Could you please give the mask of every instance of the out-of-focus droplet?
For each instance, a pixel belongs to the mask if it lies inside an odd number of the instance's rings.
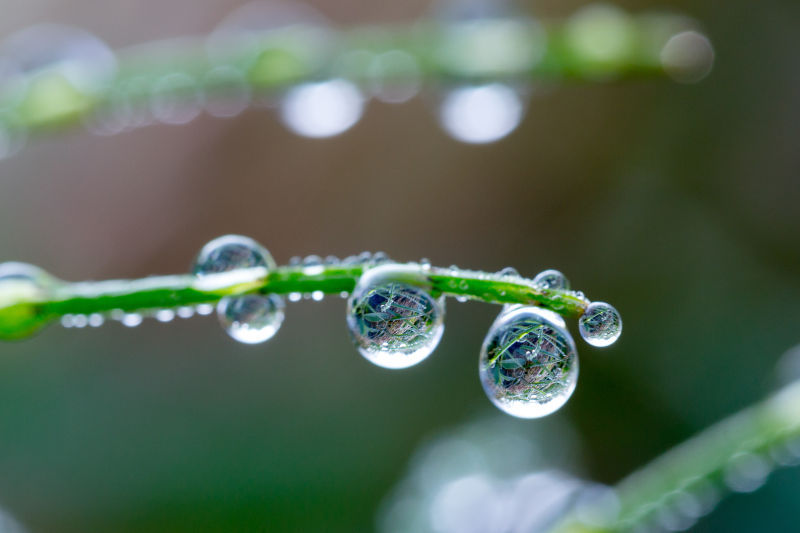
[[[622,330],[622,320],[620,314],[614,307],[607,303],[603,302],[592,302],[586,309],[583,314],[579,319],[579,331],[584,340],[591,345],[597,347],[605,347],[611,345],[620,337]]]
[[[496,273],[501,276],[516,277],[520,277],[520,275],[516,268],[510,266],[506,266]]]
[[[170,309],[162,309],[155,312],[154,316],[157,321],[164,323],[171,322],[175,318],[176,314],[174,310]]]
[[[249,294],[243,296],[227,297],[220,300],[217,309],[218,317],[223,328],[234,339],[245,344],[253,344],[265,342],[274,336],[279,329],[284,319],[284,301],[275,295]]]
[[[665,72],[674,80],[683,83],[695,83],[706,77],[712,69],[714,60],[714,51],[708,38],[698,32],[690,30],[679,33],[671,37],[661,50],[660,59]]]
[[[535,276],[533,282],[546,289],[568,290],[570,286],[569,282],[562,272],[554,269],[549,269],[539,273]]]
[[[211,115],[217,117],[233,117],[244,111],[250,103],[252,91],[243,72],[238,68],[227,65],[221,65],[215,67],[207,73],[203,80],[203,107]]]
[[[724,480],[729,489],[735,492],[753,492],[763,485],[771,470],[770,466],[766,459],[757,455],[748,453],[742,453],[732,458],[725,470],[724,475]]]
[[[421,70],[416,58],[406,52],[399,50],[392,50],[374,56],[368,67],[368,84],[371,94],[381,101],[394,104],[406,102],[418,94],[422,84]]]
[[[479,365],[479,375],[486,394],[497,407],[509,414],[522,418],[537,418],[553,413],[565,404],[574,391],[578,376],[578,359],[574,341],[558,316],[546,310],[528,306],[515,306],[501,313],[488,332],[481,350]]]
[[[183,73],[175,72],[159,78],[153,85],[151,93],[151,108],[153,116],[162,123],[179,125],[188,123],[199,115],[201,110],[200,101],[201,97],[197,82],[193,77]]]
[[[192,270],[192,274],[199,277],[233,271],[239,269],[254,268],[261,267],[271,271],[276,267],[276,263],[267,249],[249,237],[238,235],[225,235],[209,242],[203,247],[195,260]]]
[[[381,367],[396,369],[409,367],[420,362],[429,356],[439,343],[444,330],[444,300],[432,298],[427,282],[416,266],[387,264],[369,269],[361,277],[348,301],[347,324],[353,339],[361,355],[371,362]]]
[[[630,62],[636,50],[636,26],[628,13],[618,7],[607,4],[591,4],[575,12],[566,23],[564,31],[564,39],[572,54],[574,62],[583,74],[591,77],[604,78],[612,75],[622,66]]]
[[[134,327],[138,326],[142,323],[143,319],[142,315],[138,313],[127,313],[122,317],[121,322],[124,326],[129,327]]]
[[[464,142],[479,144],[496,141],[508,135],[519,125],[524,113],[524,106],[517,92],[509,86],[497,83],[484,85],[462,87],[451,90],[442,100],[439,115],[440,121],[445,130],[456,139]]]
[[[362,115],[364,106],[364,99],[358,88],[351,82],[341,79],[335,79],[327,81],[301,84],[288,90],[281,103],[281,117],[285,125],[292,131],[300,135],[315,138],[331,137],[342,133],[356,124]]]

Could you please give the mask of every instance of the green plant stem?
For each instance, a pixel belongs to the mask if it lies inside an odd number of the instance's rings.
[[[24,83],[0,81],[0,127],[31,132],[80,123],[93,115],[149,108],[155,93],[180,105],[196,105],[201,98],[212,98],[245,89],[257,95],[276,95],[296,84],[339,77],[361,85],[366,90],[412,82],[435,86],[500,82],[524,85],[543,80],[572,80],[598,82],[633,77],[664,76],[659,53],[670,36],[693,27],[693,21],[676,15],[652,14],[630,15],[618,9],[601,16],[586,17],[577,23],[569,19],[538,22],[521,18],[493,19],[467,23],[424,21],[404,26],[364,26],[342,29],[294,26],[265,33],[261,38],[243,44],[231,37],[223,57],[209,57],[205,38],[190,38],[149,43],[118,51],[118,72],[90,93],[77,87],[55,67],[33,73]],[[157,90],[157,81],[176,73],[187,76],[193,86],[168,86]],[[218,66],[235,67],[243,76],[223,78],[208,75]],[[398,54],[407,60],[397,62]]]
[[[257,268],[207,276],[200,278],[190,275],[152,277],[135,280],[120,280],[72,283],[54,282],[51,287],[35,297],[6,297],[0,292],[0,338],[14,338],[23,336],[34,322],[38,325],[58,317],[70,314],[89,315],[95,313],[105,314],[117,310],[125,312],[138,312],[214,303],[225,297],[259,292],[277,294],[322,292],[328,294],[350,293],[365,269],[375,265],[368,263],[312,267],[290,266],[279,267],[267,273],[265,269]],[[412,263],[419,271],[430,291],[435,296],[444,295],[500,304],[534,304],[566,316],[579,316],[590,302],[581,294],[570,291],[545,289],[524,278],[449,268],[429,267]]]
[[[573,515],[566,518],[556,530],[561,533],[625,531],[658,519],[659,513],[675,511],[680,504],[682,495],[707,491],[712,487],[717,499],[729,491],[725,486],[726,474],[736,467],[737,461],[750,455],[770,469],[800,463],[800,380],[783,388],[762,402],[732,415],[671,450],[621,481],[615,488],[620,506],[616,519],[604,526],[591,526],[581,522]],[[702,512],[710,512],[714,502]]]

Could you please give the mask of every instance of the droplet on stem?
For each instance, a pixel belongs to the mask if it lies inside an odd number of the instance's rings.
[[[249,294],[244,296],[234,297],[228,297],[221,299],[217,307],[218,318],[224,329],[234,339],[245,344],[255,344],[267,341],[277,333],[284,319],[284,301],[276,295]]]
[[[546,289],[568,290],[570,286],[569,282],[562,272],[554,269],[549,269],[539,273],[535,276],[533,282]]]
[[[620,337],[622,330],[622,320],[620,315],[616,309],[608,303],[602,302],[593,302],[588,306],[579,320],[579,331],[584,340],[591,345],[597,347],[605,347],[611,345]]]

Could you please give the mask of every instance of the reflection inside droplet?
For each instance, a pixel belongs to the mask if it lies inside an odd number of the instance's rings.
[[[470,143],[488,143],[501,139],[513,131],[521,121],[524,109],[520,98],[516,91],[506,85],[494,83],[487,85],[465,87],[454,89],[445,96],[440,109],[440,122],[448,133],[458,140]]]

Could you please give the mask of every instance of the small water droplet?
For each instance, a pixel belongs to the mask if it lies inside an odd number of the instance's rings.
[[[195,276],[201,277],[213,274],[229,272],[240,269],[261,267],[271,271],[276,267],[276,263],[268,251],[254,240],[244,236],[236,235],[225,235],[209,242],[203,247],[195,260],[192,271]]]
[[[312,276],[322,274],[324,271],[324,267],[323,260],[317,255],[309,255],[303,259],[303,272],[305,275]]]
[[[195,313],[195,308],[188,306],[184,306],[177,308],[176,313],[178,317],[185,319],[191,318]]]
[[[341,291],[339,295],[341,299],[346,299],[349,297],[349,293],[346,291]]]
[[[99,327],[103,325],[105,321],[105,317],[99,313],[93,313],[88,316],[88,325],[92,327]]]
[[[242,343],[253,344],[265,342],[276,334],[284,319],[284,307],[283,300],[275,295],[248,294],[243,296],[233,297],[226,297],[220,300],[217,309],[218,318],[223,327],[232,338]]]
[[[434,299],[429,293],[424,276],[420,276],[417,266],[392,264],[375,267],[366,272],[358,282],[348,303],[347,324],[353,339],[361,355],[378,366],[395,369],[408,367],[417,364],[429,356],[439,343],[444,330],[444,299]]]
[[[425,270],[429,270],[432,267],[430,259],[426,258],[421,258],[419,262],[420,266]]]
[[[469,285],[467,281],[465,280],[461,280],[459,283],[459,289],[463,290],[467,290],[469,287]]]
[[[329,81],[306,83],[295,86],[287,92],[281,104],[281,117],[285,125],[297,134],[313,138],[331,137],[342,133],[354,126],[362,116],[364,105],[364,98],[356,85],[343,79],[334,79]]]
[[[245,110],[250,102],[252,92],[245,75],[240,69],[229,65],[219,65],[210,70],[203,79],[203,107],[210,115],[223,118],[236,116]]]
[[[311,298],[315,301],[322,301],[324,298],[324,293],[325,292],[317,290],[319,291],[313,291],[311,294]]]
[[[724,472],[724,480],[729,489],[735,492],[753,492],[763,485],[771,469],[769,463],[764,458],[754,454],[748,453],[742,453],[733,457]]]
[[[176,315],[175,311],[171,309],[163,309],[156,311],[155,316],[156,320],[160,322],[165,323],[172,321]]]
[[[299,302],[302,298],[302,294],[299,292],[292,292],[288,294],[288,299],[289,301],[294,303]]]
[[[622,320],[620,315],[616,309],[608,303],[602,302],[593,302],[587,308],[579,320],[579,331],[584,340],[591,345],[597,347],[605,347],[611,345],[620,337],[622,330]]]
[[[187,124],[199,115],[201,111],[201,96],[198,85],[197,80],[188,74],[178,72],[174,72],[165,75],[155,81],[152,87],[150,98],[151,110],[154,117],[159,121],[166,124],[178,125]]]
[[[300,265],[302,262],[302,258],[298,256],[292,256],[289,261],[289,266],[295,267]]]
[[[565,276],[560,271],[553,269],[548,269],[537,274],[533,279],[534,283],[546,289],[550,290],[554,289],[559,290],[568,290],[570,286],[569,282]]]
[[[74,316],[70,314],[66,314],[62,316],[60,321],[61,325],[65,328],[72,328],[74,324],[73,317]]]
[[[494,142],[510,134],[521,122],[524,111],[524,106],[517,92],[509,86],[497,83],[487,85],[462,87],[450,91],[442,102],[439,115],[442,126],[454,138],[463,142],[478,144]]]
[[[466,303],[468,300],[469,299],[465,296],[456,296],[456,300],[460,303]]]
[[[520,277],[520,275],[518,271],[514,267],[508,266],[502,269],[496,273],[500,276],[515,277]]]
[[[327,255],[324,260],[324,264],[329,265],[336,265],[340,264],[340,262],[339,258],[333,255]]]
[[[142,315],[137,313],[126,313],[122,318],[121,322],[124,326],[129,327],[135,327],[141,324],[143,319]]]
[[[482,346],[479,367],[479,375],[486,394],[495,405],[507,413],[522,418],[538,418],[552,413],[564,405],[574,391],[578,376],[578,359],[574,341],[558,316],[551,312],[531,306],[513,306],[501,313],[491,327]]]
[[[383,264],[392,261],[385,252],[379,251],[372,254],[371,262],[375,265]]]
[[[204,304],[200,304],[196,306],[196,311],[198,315],[205,316],[212,314],[214,311],[214,306],[210,304]]]

